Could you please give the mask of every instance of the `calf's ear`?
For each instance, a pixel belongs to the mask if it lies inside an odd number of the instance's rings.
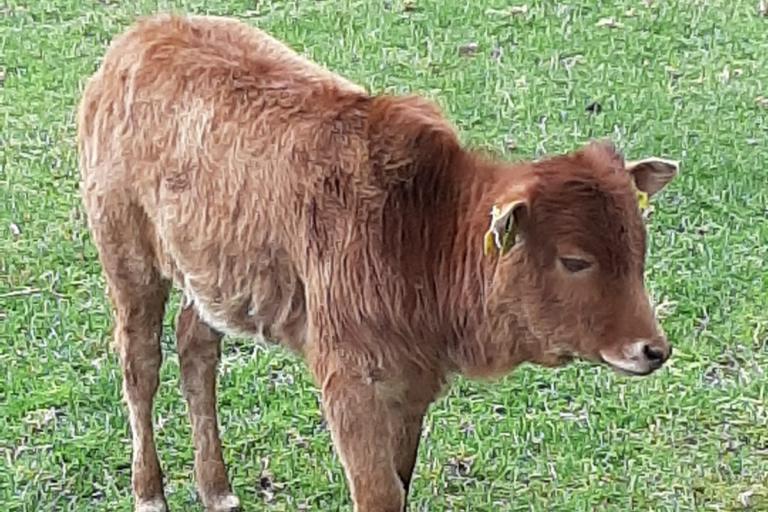
[[[637,189],[645,193],[650,197],[654,195],[664,188],[679,172],[679,162],[655,157],[651,157],[645,159],[625,162],[625,169],[632,175]]]
[[[524,194],[520,194],[518,197],[493,205],[490,214],[491,218],[489,228],[485,235],[484,242],[484,252],[486,255],[492,252],[494,248],[504,255],[513,247],[516,241],[520,216],[528,209],[528,197]]]

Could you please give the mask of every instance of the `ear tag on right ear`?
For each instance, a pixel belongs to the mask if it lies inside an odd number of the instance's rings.
[[[649,208],[650,203],[648,194],[645,192],[637,189],[637,197],[639,208],[644,211]]]

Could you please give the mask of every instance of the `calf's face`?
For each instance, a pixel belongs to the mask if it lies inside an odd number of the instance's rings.
[[[633,375],[646,375],[661,367],[671,354],[671,347],[656,319],[644,283],[646,243],[646,231],[643,219],[643,204],[662,189],[678,173],[676,162],[653,158],[635,162],[625,162],[609,143],[591,143],[579,152],[538,162],[525,185],[511,192],[496,207],[490,232],[499,251],[504,252],[495,281],[500,281],[496,294],[516,298],[517,306],[508,321],[526,324],[535,341],[536,349],[527,348],[532,362],[553,366],[578,358],[606,364],[620,372]],[[503,317],[504,306],[495,309]]]

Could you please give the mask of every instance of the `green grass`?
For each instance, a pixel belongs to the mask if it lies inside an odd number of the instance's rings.
[[[649,285],[664,314],[664,325],[676,349],[668,367],[648,379],[632,379],[583,364],[555,371],[525,367],[496,383],[459,382],[431,409],[412,491],[412,510],[619,511],[768,510],[768,107],[757,98],[768,96],[768,18],[758,16],[756,1],[617,1],[529,2],[527,12],[511,14],[507,2],[405,1],[244,1],[131,2],[55,0],[6,0],[0,4],[0,373],[0,508],[7,511],[130,510],[130,438],[120,394],[120,373],[110,343],[110,319],[103,282],[78,198],[73,113],[84,79],[94,71],[109,40],[138,14],[173,7],[191,12],[231,15],[267,29],[321,63],[377,91],[417,91],[436,99],[460,128],[464,141],[520,158],[573,149],[591,137],[611,136],[630,158],[656,155],[682,159],[682,175],[657,199],[650,227]],[[301,363],[280,350],[262,350],[246,340],[228,339],[225,344],[220,384],[221,423],[231,477],[247,510],[350,510],[343,474],[319,412],[317,393]],[[194,493],[190,431],[178,386],[178,360],[173,350],[171,307],[163,340],[166,357],[157,404],[158,443],[173,510],[199,510]],[[475,55],[460,55],[459,46],[477,43]],[[595,26],[609,16],[623,25],[615,28]],[[584,111],[595,100],[603,107],[597,116]],[[268,477],[274,488],[262,490],[260,478]]]

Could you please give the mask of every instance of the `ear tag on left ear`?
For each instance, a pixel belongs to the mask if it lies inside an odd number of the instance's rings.
[[[489,230],[485,233],[484,240],[484,244],[483,251],[486,256],[492,252],[494,245],[494,236],[491,230]]]

